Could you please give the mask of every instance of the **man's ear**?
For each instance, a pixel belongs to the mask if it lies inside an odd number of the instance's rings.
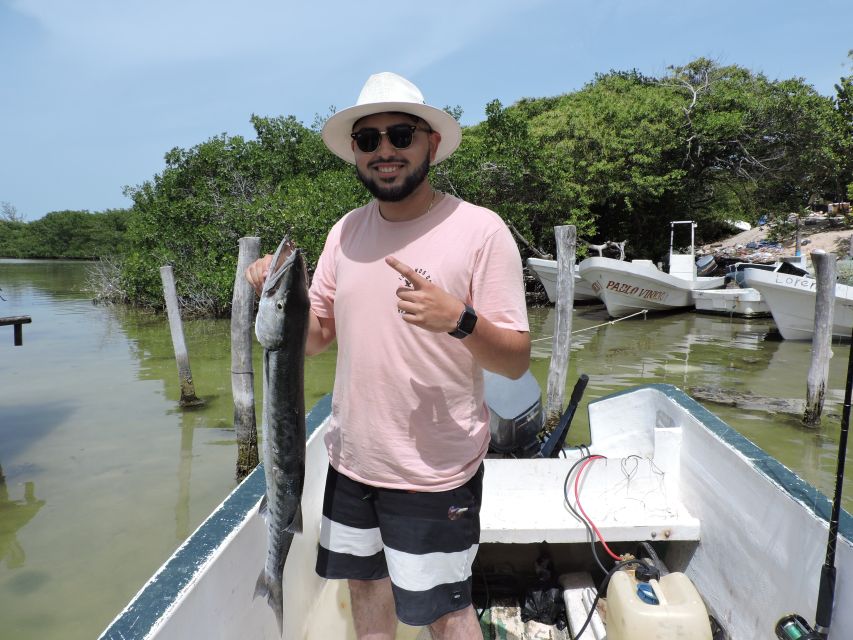
[[[434,162],[441,140],[441,134],[437,131],[433,131],[429,134],[430,150],[430,165]]]

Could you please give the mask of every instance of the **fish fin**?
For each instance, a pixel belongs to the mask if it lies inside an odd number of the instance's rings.
[[[271,584],[267,577],[265,569],[262,569],[257,581],[254,594],[254,598],[261,596],[265,597],[268,603],[273,610],[277,620],[280,637],[283,632],[283,596],[280,584],[277,589],[275,585]]]
[[[259,515],[263,518],[266,523],[269,519],[269,509],[267,496],[268,495],[264,494],[261,500],[259,505],[258,510]]]
[[[257,580],[253,597],[256,598],[259,596],[263,596],[265,597],[269,595],[269,591],[268,584],[266,579],[265,570],[262,570]]]
[[[299,534],[303,533],[303,521],[301,507],[301,503],[297,509],[297,510],[291,523],[287,526],[285,530],[290,533]]]

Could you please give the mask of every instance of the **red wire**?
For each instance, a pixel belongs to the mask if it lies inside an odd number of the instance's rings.
[[[607,553],[614,559],[620,561],[621,557],[615,554],[608,546],[602,535],[596,526],[584,510],[581,504],[579,496],[579,481],[586,467],[592,462],[597,459],[604,459],[604,456],[594,455],[587,459],[581,466],[575,479],[575,496],[577,505],[580,511],[590,526],[597,536]]]

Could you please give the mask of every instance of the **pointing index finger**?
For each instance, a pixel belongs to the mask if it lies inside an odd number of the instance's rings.
[[[425,278],[424,278],[409,266],[395,258],[394,256],[389,256],[385,258],[386,263],[409,281],[416,289],[427,282]]]

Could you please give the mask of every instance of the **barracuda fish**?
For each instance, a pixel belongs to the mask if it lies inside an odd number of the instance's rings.
[[[255,328],[256,335],[263,348],[263,407],[262,412],[263,458],[267,494],[261,505],[268,526],[268,548],[266,562],[256,584],[255,597],[264,595],[275,613],[281,633],[283,622],[282,573],[294,534],[302,531],[302,521],[300,505],[304,478],[305,456],[304,359],[310,305],[308,299],[307,273],[303,254],[285,237],[275,253],[261,293]]]

